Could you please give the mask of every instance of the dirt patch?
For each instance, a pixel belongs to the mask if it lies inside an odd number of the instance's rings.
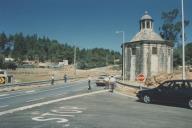
[[[144,85],[148,87],[152,86],[156,87],[157,86],[161,83],[167,80],[173,80],[182,79],[182,71],[176,70],[177,71],[172,72],[174,73],[168,74],[163,73],[156,76],[152,76],[152,77],[146,79]],[[187,71],[186,74],[186,79],[192,79],[192,72]]]
[[[126,86],[118,84],[116,88],[114,89],[118,92],[126,95],[136,96],[136,92],[139,90],[137,89]]]
[[[63,79],[65,74],[70,78],[77,78],[82,77],[87,78],[89,75],[93,77],[97,77],[102,74],[117,75],[119,75],[121,71],[115,70],[113,70],[112,66],[100,68],[98,68],[87,70],[83,70],[75,69],[73,65],[68,65],[70,66],[66,66],[63,68],[57,68],[53,69],[47,68],[19,68],[15,70],[8,70],[8,74],[9,74],[13,75],[14,79],[14,83],[27,82],[35,81],[46,80],[50,80],[52,75],[54,74],[55,79]]]
[[[27,90],[25,91],[30,90],[32,90],[30,89],[41,87],[48,86],[51,84],[40,84],[42,85],[37,85],[23,86],[11,86],[3,88],[0,89],[0,92],[8,92],[22,90]]]

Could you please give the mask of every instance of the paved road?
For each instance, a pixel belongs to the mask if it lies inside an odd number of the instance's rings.
[[[59,99],[33,104],[15,109],[0,112],[0,128],[18,128],[20,127],[25,128],[191,128],[192,124],[192,110],[184,108],[168,106],[151,104],[146,104],[137,102],[135,98],[132,98],[114,93],[107,92],[105,89],[100,91],[85,92],[66,97],[59,97]]]
[[[77,94],[79,93],[86,92],[88,87],[87,86],[87,82],[86,80],[82,80],[80,81],[64,84],[59,84],[51,86],[40,88],[34,88],[33,90],[23,91],[18,91],[7,93],[1,93],[0,96],[0,111],[8,110],[9,109],[16,108],[22,106],[31,104],[44,101],[53,99],[57,98],[61,96],[64,97]],[[92,82],[92,86],[95,86],[94,82]],[[97,90],[100,88],[93,88]]]

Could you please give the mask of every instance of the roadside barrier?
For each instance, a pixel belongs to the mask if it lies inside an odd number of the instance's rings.
[[[122,81],[117,81],[117,83],[122,85],[134,88],[141,90],[145,89],[149,89],[151,88],[140,85],[139,86],[137,85],[131,85],[126,83],[120,82]]]
[[[19,83],[5,84],[2,86],[0,86],[0,88],[10,87],[17,86],[28,86],[33,85],[44,84],[51,83],[51,80],[43,80],[41,81],[37,81],[27,82]],[[68,80],[75,80],[81,78],[85,78],[83,77],[70,77],[72,78],[68,78]],[[64,81],[64,79],[56,79],[53,81]]]

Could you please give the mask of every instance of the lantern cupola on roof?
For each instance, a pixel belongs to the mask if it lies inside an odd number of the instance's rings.
[[[153,20],[151,16],[149,15],[147,11],[145,11],[144,15],[141,17],[140,22],[140,31],[132,38],[131,42],[139,41],[144,40],[151,40],[164,41],[158,34],[154,32],[153,27]]]
[[[145,10],[145,14],[141,17],[140,22],[141,29],[140,27],[141,30],[146,29],[151,29],[152,31],[153,27],[153,20],[151,16],[147,14],[149,13],[146,11]]]

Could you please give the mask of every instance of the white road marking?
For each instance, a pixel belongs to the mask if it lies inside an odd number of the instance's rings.
[[[24,92],[28,94],[30,93],[34,93],[35,91],[36,90],[32,90]]]
[[[0,106],[0,108],[4,108],[10,106],[8,105],[3,105],[5,106]]]
[[[40,98],[38,99],[34,99],[26,101],[25,100],[26,103],[31,102],[32,102],[44,99],[45,98]]]
[[[68,122],[68,120],[64,118],[51,118],[37,117],[33,117],[32,120],[38,121],[42,122],[40,121],[45,121],[58,120],[55,122],[60,123],[64,123]]]
[[[1,94],[0,97],[7,96],[10,94]]]
[[[30,109],[32,108],[41,106],[50,104],[62,101],[64,101],[77,98],[85,96],[97,94],[109,91],[107,90],[100,90],[102,91],[98,91],[86,93],[73,96],[62,98],[54,100],[52,100],[44,102],[34,104],[25,106],[12,109],[0,112],[0,116],[7,114],[13,113],[16,112],[25,110]]]
[[[58,110],[51,110],[52,112],[61,114],[68,113],[68,114],[75,113],[82,113],[82,111],[78,110],[66,110],[62,111]]]
[[[40,116],[57,116],[70,117],[74,117],[74,115],[64,115],[51,113],[47,112],[49,113],[44,113]]]
[[[32,120],[37,121],[49,121],[56,120],[57,123],[65,123],[66,126],[65,127],[71,126],[69,124],[69,119],[65,119],[68,117],[75,117],[75,116],[77,113],[81,113],[84,112],[79,110],[87,110],[84,108],[75,107],[71,106],[73,107],[69,106],[64,106],[66,107],[59,107],[59,109],[50,110],[52,111],[50,112],[44,113],[36,117],[32,117]],[[71,115],[67,115],[64,113],[69,113],[73,115]],[[76,114],[74,115],[72,114]]]

